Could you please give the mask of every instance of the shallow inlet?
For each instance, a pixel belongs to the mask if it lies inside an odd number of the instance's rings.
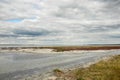
[[[90,62],[93,62],[102,58],[103,57],[109,56],[112,55],[116,55],[120,54],[120,50],[108,50],[104,51],[93,51],[77,53],[77,54],[72,53],[66,54],[67,53],[59,54],[35,54],[23,53],[25,54],[21,53],[0,53],[0,80],[5,80],[7,79],[12,80],[16,80],[26,75],[31,75],[37,73],[41,73],[45,72],[58,68],[63,69],[67,69],[73,67],[77,65],[79,66],[80,65],[86,64]]]

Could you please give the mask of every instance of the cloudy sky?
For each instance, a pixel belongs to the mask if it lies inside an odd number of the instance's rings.
[[[29,44],[50,45],[73,45],[92,44],[120,44],[120,0],[0,0],[0,44]]]

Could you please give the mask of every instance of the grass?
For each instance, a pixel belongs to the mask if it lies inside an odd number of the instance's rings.
[[[53,72],[56,73],[60,73],[58,72],[62,73],[63,72],[59,69],[54,69]]]
[[[107,50],[116,49],[120,49],[120,46],[64,46],[60,47],[52,47],[50,48],[55,50],[53,51],[60,52],[65,51],[78,50]]]
[[[55,76],[59,77],[63,75],[64,73],[62,70],[58,69],[54,69],[53,72]]]
[[[63,73],[65,74],[61,76],[64,80],[120,80],[120,55],[118,56],[114,56],[112,59],[108,60],[104,60],[90,66],[91,67],[86,68],[82,68],[66,72],[67,73]]]

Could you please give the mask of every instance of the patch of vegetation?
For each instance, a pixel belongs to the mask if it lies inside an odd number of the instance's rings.
[[[59,76],[63,75],[64,72],[62,70],[58,69],[55,69],[53,70],[54,74],[55,75],[59,77]]]
[[[90,66],[91,67],[86,68],[82,68],[70,71],[64,74],[64,76],[61,76],[65,78],[65,79],[74,80],[120,80],[120,55],[118,56],[114,56],[112,59],[108,60],[104,60]]]
[[[53,51],[60,52],[66,51],[77,50],[107,50],[116,49],[120,49],[120,46],[63,46],[59,47],[48,47],[55,50]]]
[[[54,69],[53,72],[58,73],[56,72],[61,72],[62,74],[63,71],[59,69]]]

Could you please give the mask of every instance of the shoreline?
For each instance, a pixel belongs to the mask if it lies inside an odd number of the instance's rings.
[[[120,46],[60,46],[62,47],[58,46],[60,47],[2,47],[0,48],[0,52],[16,52],[31,53],[47,53],[51,54],[56,53],[70,53],[68,52],[78,53],[84,51],[94,51],[109,50],[117,50],[118,49],[119,51],[120,47]]]
[[[38,80],[63,80],[62,77],[59,76],[64,75],[64,73],[68,73],[78,69],[83,69],[88,68],[92,65],[97,64],[102,61],[108,61],[112,59],[114,57],[119,55],[110,55],[112,56],[108,56],[100,58],[98,60],[91,62],[90,62],[86,64],[79,65],[67,68],[68,69],[61,69],[57,68],[53,70],[48,72],[44,72],[44,74],[34,74],[30,76],[26,77],[24,77],[21,79],[18,80],[35,80],[33,79]],[[68,78],[68,80],[69,80],[69,79]]]

